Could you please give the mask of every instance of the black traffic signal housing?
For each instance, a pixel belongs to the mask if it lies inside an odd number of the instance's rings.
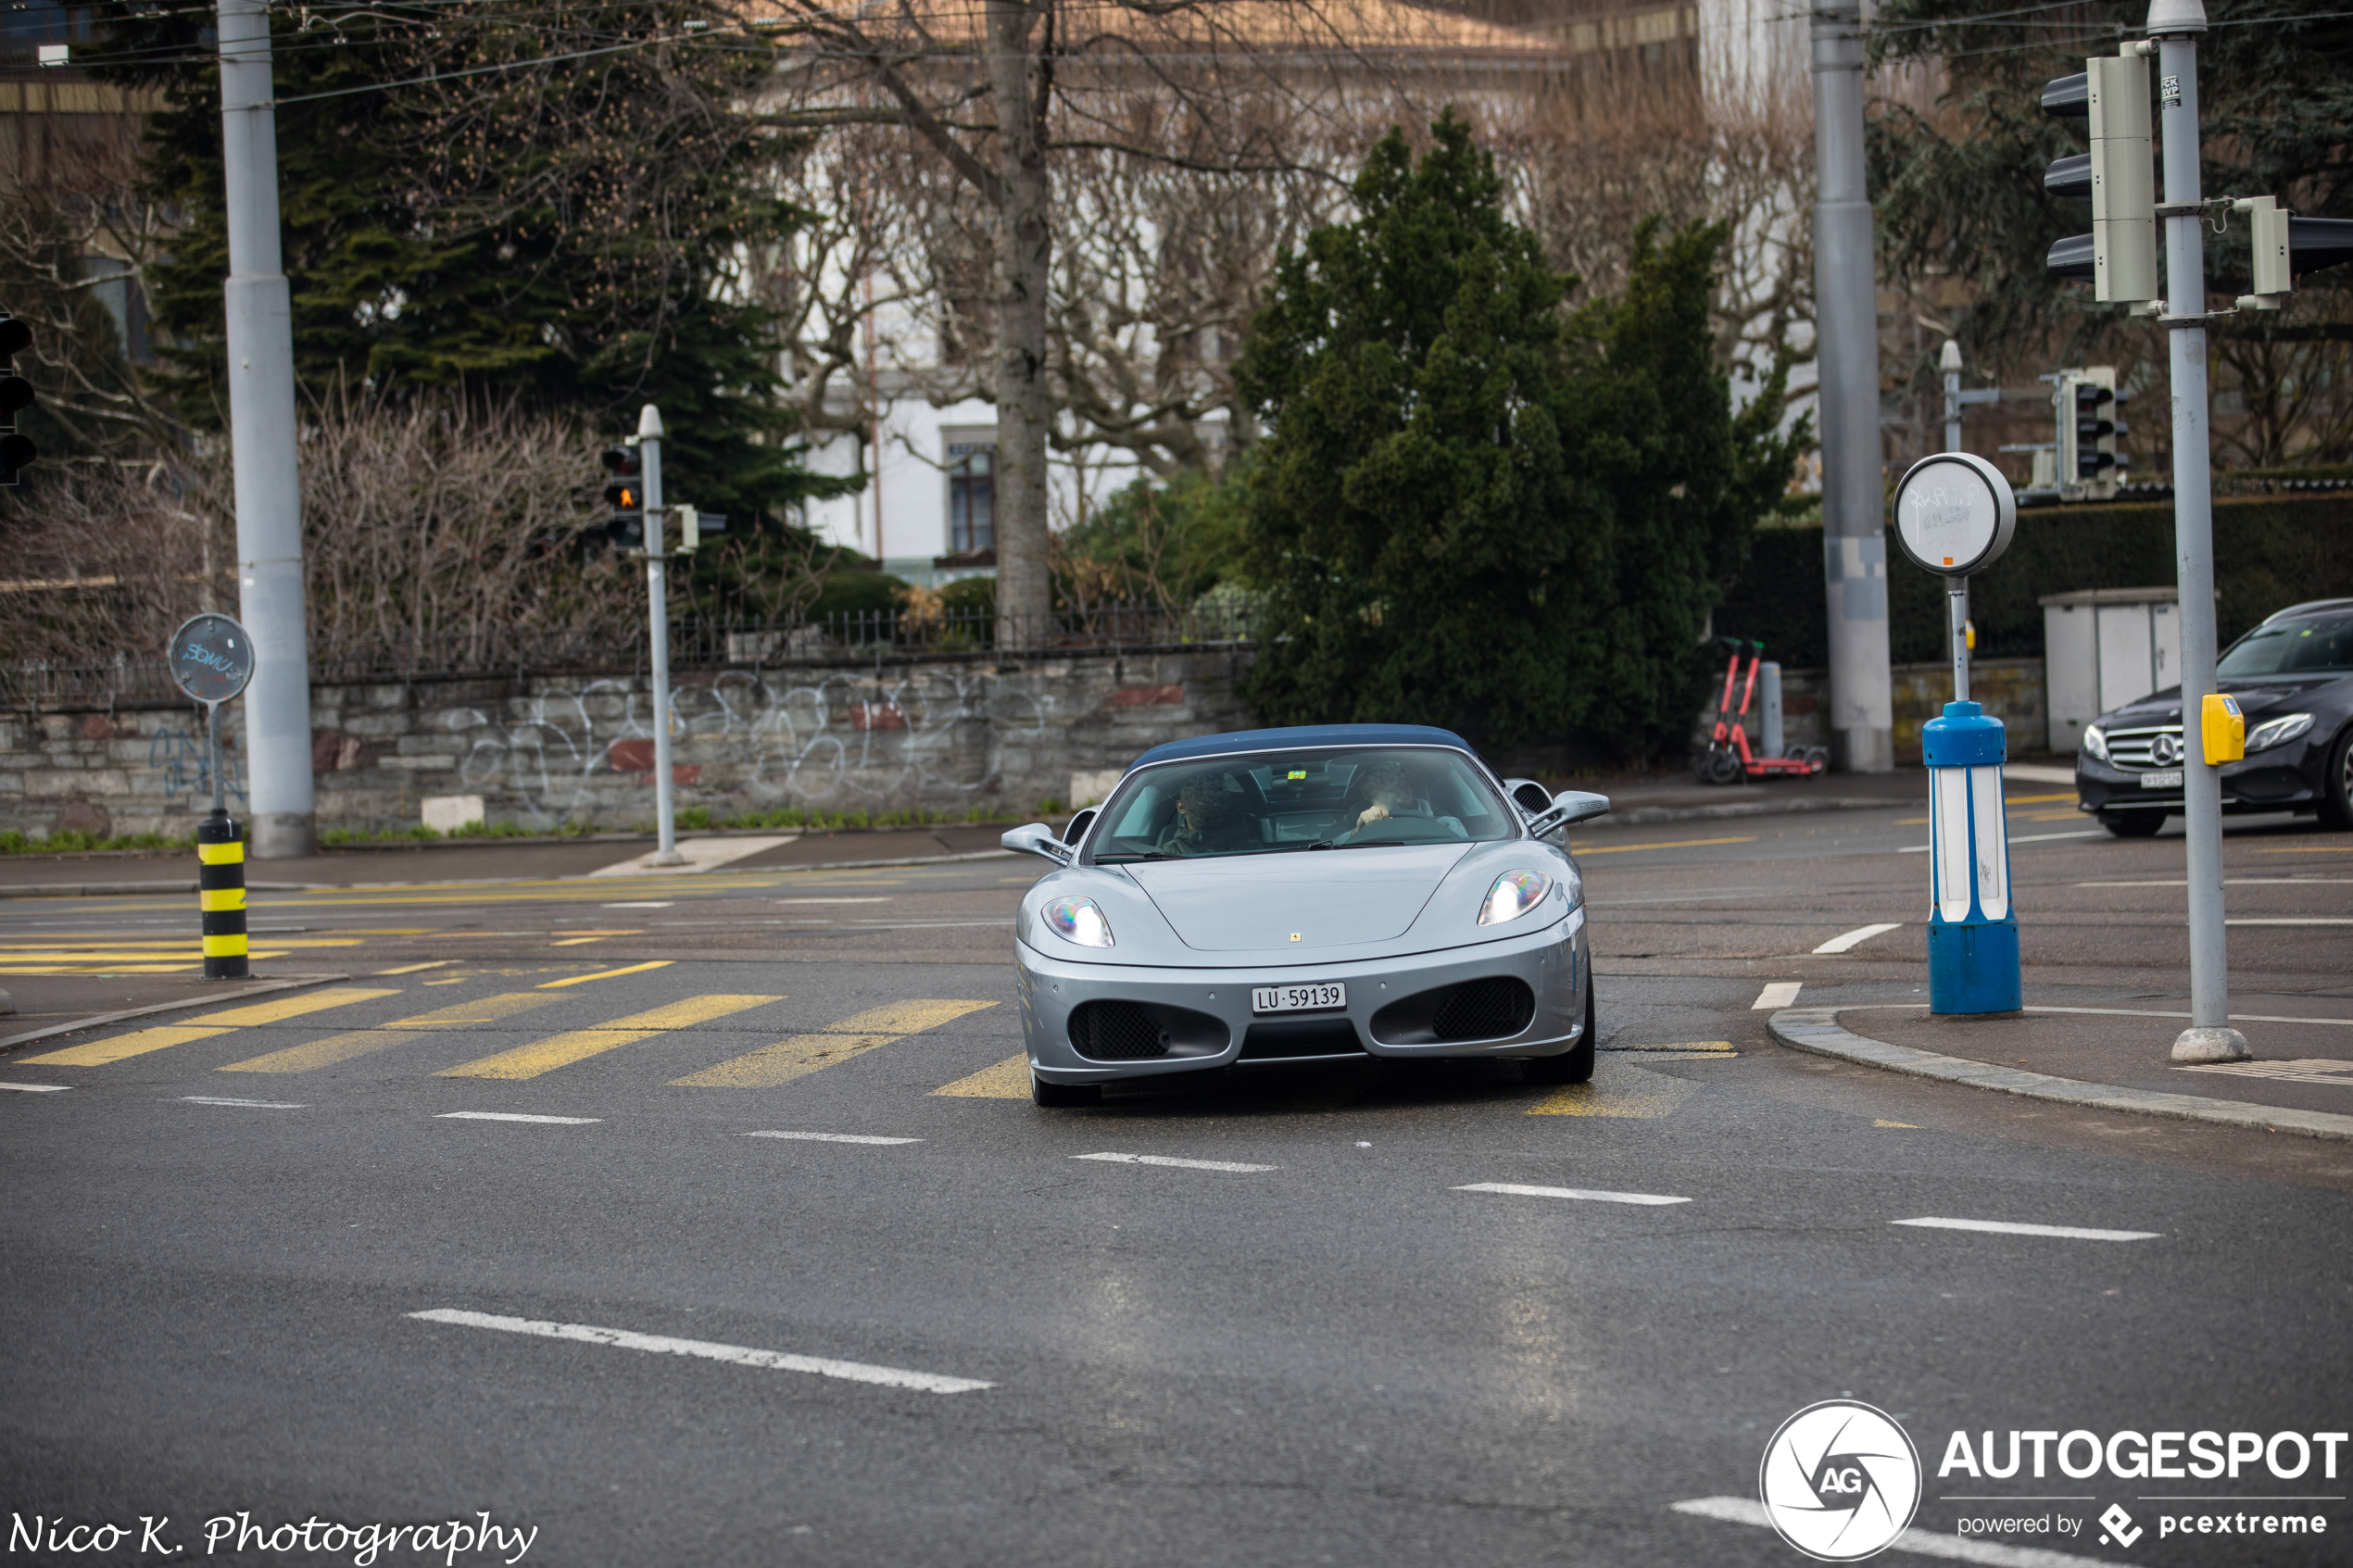
[[[2353,220],[2301,218],[2281,208],[2273,196],[2237,199],[2233,209],[2250,215],[2253,290],[2235,302],[2243,309],[2277,309],[2294,291],[2294,279],[2300,274],[2353,260]]]
[[[2122,395],[2115,390],[2116,375],[2113,366],[2064,370],[2056,374],[2057,429],[2057,480],[2063,498],[2070,500],[2111,500],[2128,459],[2118,452],[2118,443],[2129,431],[2118,415]]]
[[[2049,193],[2093,203],[2094,232],[2055,241],[2045,261],[2053,277],[2094,281],[2096,299],[2108,303],[2140,303],[2158,298],[2155,195],[2148,63],[2130,43],[2119,56],[2087,58],[2085,72],[2051,80],[2042,94],[2041,105],[2046,115],[2088,120],[2090,152],[2052,161],[2045,172],[2045,186]]]
[[[635,445],[619,445],[604,448],[599,460],[611,477],[602,492],[611,512],[607,533],[615,546],[627,550],[644,549],[645,495],[642,480],[643,456]]]
[[[13,357],[31,346],[31,331],[27,323],[0,311],[0,485],[17,485],[21,470],[38,458],[36,445],[16,430],[16,414],[34,404],[35,393],[30,383],[15,371]]]

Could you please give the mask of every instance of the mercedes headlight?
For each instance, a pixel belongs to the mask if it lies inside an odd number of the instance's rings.
[[[2315,717],[2309,713],[2295,713],[2265,721],[2247,735],[2245,745],[2245,753],[2251,754],[2300,737],[2311,728]]]
[[[2108,760],[2108,752],[2105,732],[2099,725],[2091,725],[2086,728],[2082,742],[2082,751],[2104,763]]]
[[[1115,946],[1110,925],[1099,908],[1090,897],[1059,899],[1047,905],[1041,912],[1047,923],[1064,938],[1079,946],[1106,948]]]
[[[1550,891],[1551,882],[1544,874],[1532,871],[1516,870],[1504,872],[1492,884],[1484,899],[1478,918],[1478,924],[1487,925],[1511,922],[1539,906]]]

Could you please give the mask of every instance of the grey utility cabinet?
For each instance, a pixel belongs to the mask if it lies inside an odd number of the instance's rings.
[[[2177,588],[2166,587],[2087,590],[2044,596],[2038,600],[2044,611],[2049,748],[2055,754],[2070,757],[2078,750],[2084,729],[2096,716],[2180,682],[2180,622]]]

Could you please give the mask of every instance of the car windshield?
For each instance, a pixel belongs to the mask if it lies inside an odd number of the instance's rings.
[[[1097,863],[1495,840],[1515,836],[1516,823],[1507,805],[1467,757],[1438,747],[1365,747],[1247,754],[1158,766],[1130,775],[1106,805],[1090,857]]]
[[[2252,631],[2229,648],[2219,662],[2218,675],[2224,679],[2353,672],[2353,611],[2265,624]]]

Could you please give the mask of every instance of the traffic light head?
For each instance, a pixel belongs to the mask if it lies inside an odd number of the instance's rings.
[[[638,449],[630,445],[616,445],[604,448],[599,460],[611,477],[602,492],[618,522],[625,515],[641,519],[645,504],[645,495],[642,484],[643,458]]]
[[[2051,80],[2040,99],[2045,114],[2087,121],[2090,152],[2055,160],[2045,171],[2045,186],[2051,194],[2093,203],[2094,232],[2055,242],[2046,258],[2046,270],[2057,278],[2091,280],[2102,303],[2135,303],[2157,298],[2155,185],[2151,149],[2150,95],[2147,61],[2129,45],[2120,56],[2088,58],[2085,72]]]
[[[2353,220],[2299,218],[2279,207],[2276,197],[2267,196],[2236,199],[2233,210],[2247,214],[2250,227],[2252,291],[2236,301],[2241,309],[2277,309],[2294,291],[2294,278],[2304,273],[2353,260]]]
[[[0,486],[19,483],[20,470],[37,459],[37,447],[30,439],[15,431],[15,415],[34,404],[36,395],[30,382],[14,372],[13,357],[31,346],[32,332],[25,321],[0,313]]]
[[[2055,477],[2064,498],[2070,500],[2111,500],[2126,459],[2118,453],[2118,443],[2126,427],[2114,417],[2120,398],[2113,366],[2062,370],[2055,374],[2058,437]]]

